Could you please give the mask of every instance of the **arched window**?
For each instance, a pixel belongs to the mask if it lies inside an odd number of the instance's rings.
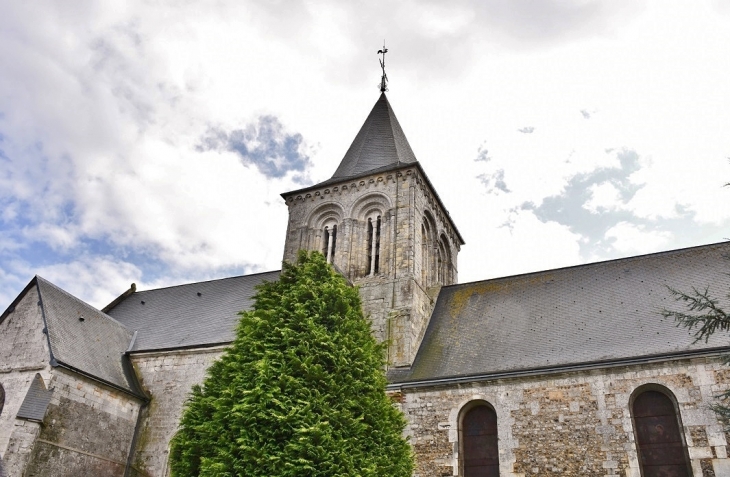
[[[375,219],[371,218],[367,218],[367,227],[368,231],[367,248],[368,258],[367,271],[367,275],[373,275],[379,272],[380,237],[381,227],[381,216],[378,215]]]
[[[460,426],[461,458],[461,468],[463,477],[499,477],[499,465],[497,419],[496,413],[492,407],[486,403],[480,402],[469,408],[462,416]]]
[[[677,410],[676,402],[669,390],[661,386],[653,385],[639,390],[632,402],[632,415],[642,477],[657,477],[661,476],[682,477],[688,477],[692,475],[687,451],[682,433],[682,427]]]
[[[331,226],[325,226],[323,233],[323,243],[322,252],[325,256],[327,260],[327,263],[332,263],[333,261],[336,249],[337,226],[336,224]]]

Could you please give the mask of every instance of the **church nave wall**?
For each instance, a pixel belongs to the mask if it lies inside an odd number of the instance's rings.
[[[710,407],[716,395],[730,386],[729,371],[717,358],[697,358],[689,360],[533,377],[513,378],[434,388],[402,389],[401,406],[409,422],[407,430],[416,455],[418,477],[460,475],[459,419],[463,408],[476,400],[488,403],[497,414],[498,444],[500,475],[518,477],[572,475],[641,477],[630,402],[645,388],[652,385],[667,390],[675,397],[693,475],[706,477],[730,475],[730,461],[727,457],[727,446],[730,441]]]

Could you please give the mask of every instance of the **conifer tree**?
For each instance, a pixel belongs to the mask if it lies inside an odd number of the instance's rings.
[[[718,331],[725,333],[730,332],[730,313],[724,309],[717,297],[710,293],[709,286],[702,289],[692,287],[691,291],[687,292],[668,287],[669,291],[676,301],[685,303],[685,311],[665,309],[661,311],[662,316],[674,319],[677,326],[686,328],[693,333],[696,342],[704,340],[705,342]],[[716,396],[717,402],[712,407],[720,420],[724,425],[726,430],[730,431],[730,389]],[[725,355],[723,359],[725,365],[730,365],[730,355]],[[725,260],[730,261],[730,255],[724,255]],[[730,289],[726,297],[730,301]]]
[[[259,285],[252,310],[241,313],[235,340],[220,359],[211,366],[203,384],[194,388],[186,405],[179,430],[172,442],[171,469],[173,477],[294,476],[357,476],[410,477],[413,467],[410,445],[402,435],[406,420],[385,394],[384,345],[376,343],[367,320],[363,316],[358,292],[330,267],[320,253],[300,253],[296,264],[284,264],[280,280]]]

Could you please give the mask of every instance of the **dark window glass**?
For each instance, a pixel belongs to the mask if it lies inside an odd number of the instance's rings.
[[[633,413],[639,456],[643,477],[687,477],[691,476],[689,464],[673,402],[668,396],[658,391],[649,391],[642,392],[633,402]]]
[[[463,463],[464,477],[499,477],[497,418],[495,411],[489,407],[482,405],[473,408],[466,413],[462,421]]]

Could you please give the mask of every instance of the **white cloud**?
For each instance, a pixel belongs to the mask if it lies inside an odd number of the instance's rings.
[[[65,281],[79,258],[79,292],[93,298],[95,286],[118,293],[138,271],[148,284],[279,267],[288,211],[277,194],[300,187],[291,173],[269,178],[228,150],[197,152],[200,139],[213,124],[231,132],[266,116],[275,117],[289,133],[302,135],[312,181],[330,177],[376,99],[379,74],[376,52],[385,37],[391,102],[418,157],[467,240],[460,263],[462,280],[577,263],[589,257],[607,258],[605,249],[594,255],[580,252],[580,244],[605,242],[607,229],[616,250],[630,251],[678,244],[677,240],[719,240],[730,223],[728,193],[730,144],[725,130],[730,121],[730,86],[725,73],[730,67],[730,25],[714,9],[718,2],[480,2],[463,0],[445,5],[408,1],[398,3],[290,2],[285,9],[265,2],[171,3],[128,2],[112,6],[97,3],[5,2],[0,8],[0,199],[3,240],[0,246],[1,279],[18,291],[35,271],[51,266]],[[586,184],[585,197],[573,191],[576,207],[603,221],[578,230],[575,218],[536,218],[534,210],[519,210],[527,202],[538,208],[550,198],[565,196],[576,176],[619,166],[618,153],[636,150],[641,166],[619,184],[608,181]],[[105,267],[120,266],[120,278],[109,287],[82,270],[97,257]],[[484,176],[497,194],[485,194],[476,177]],[[473,162],[481,145],[489,149],[488,161]],[[642,247],[629,246],[632,233],[641,238]],[[644,185],[632,196],[625,190]]]
[[[647,230],[644,226],[632,224],[627,222],[620,222],[606,232],[606,238],[612,241],[612,244],[615,249],[624,254],[639,254],[648,253],[659,250],[671,240],[671,233],[664,231]]]
[[[622,201],[620,192],[611,182],[605,182],[598,184],[593,184],[589,187],[590,199],[583,204],[583,207],[592,213],[596,214],[603,211],[615,210],[619,208]]]

